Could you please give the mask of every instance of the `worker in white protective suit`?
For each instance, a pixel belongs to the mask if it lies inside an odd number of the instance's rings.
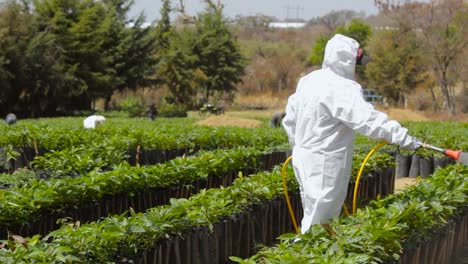
[[[83,124],[84,128],[90,129],[94,129],[101,125],[105,123],[105,117],[100,115],[92,115],[84,119]]]
[[[289,97],[286,109],[286,115],[282,122],[284,128],[288,135],[290,144],[293,148],[292,153],[292,160],[294,172],[299,183],[304,215],[301,224],[301,232],[305,233],[314,224],[324,224],[334,217],[339,216],[347,191],[351,170],[355,131],[374,139],[381,139],[393,144],[397,144],[404,149],[416,149],[420,147],[420,141],[407,133],[407,129],[402,127],[398,122],[389,120],[387,115],[374,109],[372,105],[364,100],[361,87],[354,79],[356,61],[363,55],[356,40],[337,34],[327,44],[325,51],[322,69],[316,70],[301,78],[297,86],[296,92]]]

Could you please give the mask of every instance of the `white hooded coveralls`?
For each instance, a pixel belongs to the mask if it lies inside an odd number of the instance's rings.
[[[84,119],[83,124],[84,128],[90,129],[94,129],[98,127],[100,125],[105,123],[105,117],[100,115],[92,115]]]
[[[374,109],[372,105],[365,101],[362,95],[361,86],[353,80],[355,71],[356,57],[359,45],[355,40],[342,35],[335,35],[327,44],[322,69],[312,72],[300,79],[295,93],[289,97],[286,109],[286,115],[282,123],[288,135],[290,144],[293,148],[292,161],[295,174],[300,186],[300,190],[304,213],[301,225],[301,232],[305,233],[314,224],[324,223],[328,220],[339,215],[346,196],[351,169],[355,131],[372,138],[379,139],[411,149],[417,148],[415,139],[406,134],[408,130],[395,121],[389,121],[387,115]]]

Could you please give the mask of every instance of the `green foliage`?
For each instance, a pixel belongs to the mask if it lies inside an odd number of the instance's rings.
[[[174,32],[165,18],[168,14],[169,3],[165,3],[161,11],[163,18],[158,24],[157,28],[158,42],[162,48],[156,54],[160,59],[156,69],[157,76],[169,89],[171,94],[165,99],[171,104],[180,104],[190,108],[197,105],[195,95],[202,91],[207,99],[217,91],[229,93],[234,90],[235,84],[239,82],[245,65],[245,61],[241,54],[239,44],[235,38],[229,30],[226,19],[222,16],[222,6],[215,5],[208,1],[206,11],[197,17],[194,28],[186,27],[178,31]]]
[[[138,98],[134,97],[126,97],[121,103],[121,109],[126,112],[128,113],[129,117],[133,117],[140,116],[144,113],[145,109],[144,105],[142,103]]]
[[[203,84],[206,80],[206,76],[201,70],[197,59],[197,55],[193,53],[191,49],[192,41],[196,36],[194,30],[190,28],[183,28],[177,35],[173,35],[170,40],[171,44],[169,48],[163,56],[157,66],[156,72],[164,84],[169,88],[171,95],[166,99],[169,104],[176,104],[183,105],[190,107],[194,105],[194,101],[197,91]]]
[[[258,166],[256,157],[263,151],[251,148],[237,148],[230,150],[219,150],[211,152],[201,152],[194,156],[177,158],[163,164],[141,167],[132,167],[125,163],[117,164],[112,171],[101,172],[94,170],[75,178],[68,177],[46,180],[29,180],[27,185],[0,192],[0,215],[1,225],[8,226],[17,223],[26,223],[34,220],[34,216],[38,214],[41,209],[48,208],[52,210],[61,210],[85,204],[90,204],[99,200],[106,195],[134,193],[147,188],[162,188],[173,186],[191,184],[194,180],[206,179],[209,175],[216,176],[232,171],[237,171],[247,168],[254,168]],[[53,166],[68,169],[68,164],[65,160],[63,165],[58,162]],[[40,161],[39,165],[47,165],[45,161]]]
[[[7,162],[12,160],[16,160],[19,155],[20,157],[21,153],[11,145],[7,145],[3,147],[3,152],[4,152],[6,156],[6,160]]]
[[[410,188],[400,194],[387,197],[362,210],[358,210],[357,215],[335,220],[330,224],[333,236],[320,225],[314,225],[308,233],[301,235],[286,234],[281,237],[282,243],[272,248],[264,248],[256,255],[245,261],[233,256],[231,260],[242,263],[376,263],[396,261],[403,248],[410,248],[427,239],[439,229],[454,215],[465,207],[468,195],[468,188],[463,184],[468,174],[464,166],[458,165],[439,171],[433,177],[423,181],[419,186]],[[228,215],[235,215],[264,202],[283,195],[283,189],[280,168],[276,167],[271,173],[263,172],[247,177],[237,179],[232,186],[223,188],[206,190],[187,199],[172,199],[170,205],[157,207],[145,213],[135,213],[130,210],[130,215],[109,217],[99,222],[82,225],[66,225],[41,240],[38,236],[21,242],[10,240],[8,248],[0,248],[0,260],[6,262],[14,258],[25,259],[40,255],[46,262],[52,260],[59,253],[68,258],[86,259],[87,261],[100,263],[114,261],[116,256],[135,258],[136,254],[154,246],[155,241],[165,238],[169,235],[198,226],[208,226],[211,230],[213,225]],[[298,189],[293,172],[289,169],[287,175],[289,189]],[[32,247],[26,247],[24,242],[31,243]]]
[[[328,37],[321,37],[317,39],[316,42],[312,48],[312,54],[311,54],[309,59],[312,64],[317,65],[321,65],[323,62],[324,57],[325,49],[327,43],[330,38]]]
[[[53,115],[91,108],[92,101],[98,98],[109,98],[114,89],[133,88],[139,85],[152,83],[148,76],[152,73],[154,61],[151,57],[154,50],[154,38],[150,28],[141,29],[144,17],[137,17],[134,28],[127,28],[126,14],[132,1],[110,1],[73,0],[69,1],[51,0],[41,1],[9,1],[1,10],[0,25],[3,30],[0,34],[0,81],[2,88],[0,103],[0,112],[9,112],[13,110],[18,114],[29,116]]]
[[[187,109],[186,107],[182,105],[171,104],[165,103],[167,104],[162,104],[159,108],[159,115],[162,117],[187,117]]]
[[[4,248],[0,249],[0,260],[7,261],[16,256],[19,259],[27,259],[31,255],[44,255],[44,261],[50,261],[54,256],[54,250],[60,250],[64,256],[69,258],[73,257],[99,263],[113,261],[116,255],[134,258],[136,252],[153,246],[155,241],[162,239],[170,234],[198,226],[208,226],[211,230],[213,225],[224,217],[242,212],[255,205],[282,195],[283,189],[279,166],[271,173],[262,172],[248,177],[240,178],[234,182],[232,186],[216,189],[204,190],[188,199],[171,199],[171,205],[157,207],[145,213],[131,213],[129,217],[121,216],[109,217],[100,222],[73,227],[65,224],[61,229],[54,232],[47,237],[40,241],[33,240],[35,246],[29,249],[19,244],[10,241],[15,247]],[[291,168],[287,174],[290,189],[297,189]]]
[[[205,89],[207,99],[215,91],[229,92],[235,89],[235,84],[241,81],[241,78],[244,71],[245,61],[241,54],[239,44],[233,35],[229,30],[227,22],[222,13],[223,9],[222,5],[215,5],[207,1],[208,6],[205,12],[200,15],[195,25],[195,34],[192,35],[191,44],[193,54],[197,56],[197,64],[207,79],[204,83]]]
[[[355,19],[349,24],[348,28],[343,26],[336,29],[335,33],[341,34],[349,37],[354,39],[359,43],[361,48],[365,48],[367,46],[367,42],[372,33],[372,31],[370,25],[359,19]]]
[[[369,86],[375,89],[392,103],[400,106],[404,106],[406,96],[416,88],[420,83],[425,82],[428,78],[426,65],[424,55],[419,45],[415,34],[411,31],[395,30],[387,30],[383,31],[379,31],[371,41],[370,46],[370,51],[372,59],[367,66],[365,70]]]
[[[51,177],[76,176],[86,174],[93,170],[108,169],[113,166],[122,163],[126,157],[125,151],[116,149],[116,147],[102,144],[94,144],[96,145],[88,146],[72,147],[72,148],[59,151],[52,151],[42,156],[38,156],[32,161],[32,165],[35,170],[45,170],[49,172]]]
[[[120,22],[123,18],[117,20],[118,25],[122,31],[112,32],[112,36],[106,46],[112,51],[112,64],[115,71],[114,77],[116,86],[118,90],[122,90],[126,88],[131,89],[135,89],[141,86],[150,86],[155,84],[159,81],[154,75],[154,68],[159,58],[153,56],[158,48],[156,42],[156,36],[153,27],[143,27],[145,17],[141,15],[136,18],[132,27],[128,28]],[[113,24],[112,28],[117,27]],[[110,97],[111,93],[106,95]]]
[[[7,113],[13,110],[18,110],[21,104],[20,96],[30,83],[27,76],[29,68],[24,57],[24,51],[27,50],[28,43],[34,32],[33,27],[34,19],[29,12],[29,6],[24,2],[21,4],[15,1],[8,1],[1,6],[0,13],[0,44],[0,59],[1,63],[0,70],[0,83],[2,88],[0,90],[0,112]]]
[[[326,36],[318,38],[316,42],[312,48],[312,53],[309,58],[311,63],[317,65],[321,65],[323,61],[325,49],[327,42],[336,34],[341,34],[349,37],[355,39],[359,43],[361,48],[365,48],[370,37],[372,33],[370,25],[367,24],[361,20],[355,18],[347,27],[343,26],[337,28],[331,36]]]
[[[263,248],[257,255],[245,260],[231,258],[239,263],[392,263],[398,260],[402,250],[416,248],[420,242],[428,241],[436,235],[438,230],[442,230],[450,219],[465,210],[468,199],[468,189],[465,184],[468,172],[465,166],[459,164],[438,171],[431,177],[424,180],[417,186],[411,187],[396,195],[392,195],[380,200],[375,201],[372,205],[357,211],[356,215],[333,220],[330,225],[333,235],[326,231],[322,225],[314,225],[307,233],[300,235],[287,234],[281,237],[282,242],[277,246],[269,248]]]
[[[39,148],[47,150],[61,150],[82,145],[91,146],[97,142],[110,145],[124,150],[135,149],[138,145],[147,149],[161,149],[180,148],[198,146],[202,147],[227,148],[235,146],[264,146],[281,144],[287,141],[285,132],[281,129],[273,130],[266,127],[254,128],[219,127],[200,126],[192,124],[198,119],[188,118],[161,118],[156,122],[143,122],[138,118],[108,118],[105,125],[95,130],[85,130],[82,126],[83,118],[45,118],[41,119],[25,120],[11,128],[0,122],[0,146],[9,145],[19,148],[26,146],[33,147],[35,141]]]
[[[18,188],[23,186],[27,184],[32,180],[37,178],[36,174],[32,171],[27,169],[19,169],[12,173],[10,173],[0,174],[0,189],[14,188]]]
[[[371,172],[377,168],[388,168],[395,167],[395,160],[394,156],[386,153],[375,152],[367,162],[364,167],[363,172],[363,176]],[[363,161],[369,152],[359,151],[353,154],[352,170],[351,173],[351,180],[356,178],[361,167]]]
[[[160,11],[161,18],[158,22],[156,28],[156,41],[158,49],[158,51],[157,52],[162,54],[163,56],[165,51],[169,48],[171,34],[173,34],[172,29],[173,31],[170,21],[170,10],[171,12],[170,0],[163,0],[163,4]]]

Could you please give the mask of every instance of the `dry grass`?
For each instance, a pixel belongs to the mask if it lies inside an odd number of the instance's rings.
[[[200,125],[216,127],[222,126],[243,127],[248,128],[259,127],[263,125],[261,121],[250,119],[235,117],[228,115],[221,115],[217,116],[210,116],[207,118],[196,123],[194,124]]]
[[[387,114],[389,117],[391,119],[399,121],[449,121],[464,122],[464,123],[468,122],[468,113],[459,113],[455,115],[450,115],[449,113],[445,112],[421,111],[414,110],[410,109],[394,108],[386,108],[378,106],[376,108],[381,111]]]
[[[286,91],[281,94],[272,94],[271,92],[254,94],[248,95],[244,95],[240,94],[236,96],[233,106],[234,109],[245,109],[250,110],[254,109],[258,110],[273,109],[283,109],[286,105],[288,96],[294,92],[290,92]]]
[[[387,108],[375,107],[379,110],[385,113],[389,116],[389,119],[400,121],[429,121],[431,120],[428,116],[427,118],[427,113],[420,111],[411,110],[407,109],[395,108]]]
[[[264,117],[271,117],[272,114],[276,112],[280,112],[284,111],[287,101],[288,96],[294,92],[290,91],[284,91],[282,95],[278,95],[270,93],[257,94],[253,95],[237,95],[233,109],[239,109],[239,111],[232,111],[228,114],[245,118]],[[388,115],[390,119],[401,121],[445,121],[468,122],[468,113],[458,113],[455,115],[451,115],[446,112],[438,112],[434,113],[432,110],[426,111],[419,111],[411,109],[407,109],[378,106],[377,104],[376,109],[380,110]]]

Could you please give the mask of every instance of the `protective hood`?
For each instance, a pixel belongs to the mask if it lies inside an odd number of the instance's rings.
[[[356,57],[359,47],[359,43],[353,39],[340,34],[336,34],[333,38],[328,41],[326,46],[322,68],[332,70],[336,74],[345,78],[349,79],[354,80],[355,69],[356,63]]]

